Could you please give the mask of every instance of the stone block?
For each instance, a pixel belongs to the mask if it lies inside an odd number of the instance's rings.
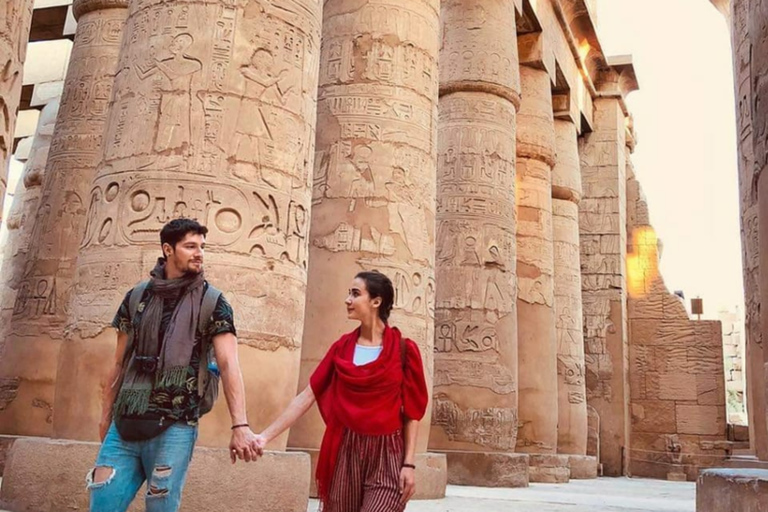
[[[37,126],[38,120],[40,115],[40,111],[36,109],[30,109],[26,110],[21,110],[18,114],[14,130],[14,137],[15,139],[34,136]]]
[[[441,499],[445,497],[448,476],[446,456],[440,453],[427,452],[417,454],[415,462],[416,468],[416,492],[412,500],[426,500]],[[304,449],[292,448],[287,451],[294,453],[307,453],[310,457],[309,479],[310,483],[310,497],[314,498],[318,497],[315,478],[319,449]]]
[[[529,481],[536,483],[566,483],[570,480],[569,456],[565,455],[543,454],[529,454]]]
[[[677,432],[683,434],[716,435],[721,434],[725,435],[725,412],[722,407],[712,406],[690,405],[677,405],[675,409]]]
[[[694,401],[698,399],[697,388],[697,384],[696,375],[688,374],[663,374],[659,375],[659,398],[663,400],[687,400]]]
[[[768,512],[768,470],[752,469],[709,469],[701,472],[697,480],[696,505],[696,512],[722,512],[726,511],[751,512]]]
[[[529,483],[529,457],[525,454],[453,451],[445,452],[448,468],[448,483],[452,485],[461,485],[485,487],[507,487],[512,488],[527,487]]]
[[[595,479],[598,475],[598,463],[596,457],[580,455],[569,455],[570,479]]]
[[[35,84],[33,90],[32,97],[30,101],[30,106],[43,106],[52,100],[61,96],[63,91],[64,81],[60,80],[58,81],[48,82]]]
[[[23,85],[64,80],[73,44],[69,39],[58,39],[60,40],[40,41],[29,43],[23,73]]]
[[[226,510],[230,512],[243,512],[255,510],[268,510],[272,512],[288,512],[305,511],[308,505],[310,461],[308,455],[299,453],[268,452],[256,463],[231,465],[227,449],[202,448],[197,447],[193,455],[180,512],[197,512],[205,510]],[[100,444],[40,438],[21,438],[15,441],[9,455],[0,493],[0,502],[4,508],[16,511],[59,512],[88,509],[88,493],[84,484],[85,475],[93,466]],[[144,510],[141,489],[129,512]]]
[[[676,431],[675,412],[675,402],[649,401],[638,401],[631,404],[632,429],[637,432],[646,432],[667,433]]]

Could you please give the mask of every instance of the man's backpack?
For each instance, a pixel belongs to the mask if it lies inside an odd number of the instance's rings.
[[[200,416],[210,412],[218,396],[220,376],[216,364],[214,348],[208,331],[216,305],[222,292],[209,284],[207,288],[201,303],[198,325],[198,329],[202,336],[201,358],[198,376],[198,394],[200,398],[199,409]],[[150,281],[144,280],[131,290],[129,301],[129,312],[132,325],[145,291]],[[125,351],[124,360],[126,365],[135,347],[134,337],[132,333]]]

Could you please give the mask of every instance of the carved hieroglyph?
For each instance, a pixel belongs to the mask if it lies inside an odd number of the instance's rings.
[[[555,453],[557,446],[557,345],[554,304],[554,257],[552,215],[552,171],[555,155],[555,136],[550,79],[546,71],[522,65],[521,70],[522,101],[518,119],[517,142],[517,245],[519,372],[519,404],[520,426],[517,451],[533,453]]]
[[[557,339],[558,408],[558,453],[581,455],[586,455],[587,431],[587,415],[581,286],[581,276],[578,213],[578,202],[581,195],[581,176],[576,126],[570,121],[555,120],[557,162],[553,170],[553,225],[555,320]]]
[[[43,108],[39,118],[31,149],[20,180],[17,184],[11,209],[7,220],[8,228],[0,290],[0,391],[0,432],[11,434],[45,435],[50,432],[51,414],[51,401],[39,400],[35,393],[30,393],[29,382],[23,380],[17,369],[19,363],[17,349],[24,349],[7,342],[15,301],[26,265],[29,248],[33,241],[33,234],[44,174],[59,105],[59,99],[54,99]],[[37,427],[27,431],[22,426],[25,420],[34,417]],[[36,360],[35,355],[30,358]]]
[[[131,0],[103,145],[103,158],[86,201],[87,214],[68,321],[67,341],[61,353],[56,396],[55,435],[72,438],[94,437],[99,410],[97,381],[115,341],[114,333],[106,328],[123,295],[132,286],[145,277],[160,254],[158,230],[171,218],[192,217],[208,225],[206,271],[211,282],[222,289],[234,308],[248,400],[254,429],[262,427],[287,405],[294,393],[298,375],[306,286],[308,229],[311,194],[309,186],[313,156],[321,7],[315,0],[219,2]],[[211,444],[229,438],[230,421],[222,399],[202,431],[202,443]]]
[[[625,277],[626,237],[626,146],[625,117],[618,98],[605,97],[595,101],[594,131],[580,138],[580,151],[583,194],[579,207],[586,384],[588,403],[594,407],[601,419],[601,461],[607,475],[622,475],[622,446],[626,443],[627,425],[627,407],[624,395],[626,388],[625,361],[627,356],[626,337],[626,288]]]
[[[0,432],[30,435],[51,435],[51,422],[41,422],[43,412],[34,410],[33,401],[53,405],[59,347],[64,335],[64,327],[87,208],[87,199],[97,165],[101,158],[101,138],[104,130],[127,10],[128,0],[76,0],[73,6],[78,25],[57,121],[39,204],[25,265],[19,274],[20,284],[13,307],[13,324],[8,341],[7,361],[11,361],[2,377],[18,379],[21,390],[33,399],[19,401],[0,414]]]
[[[516,257],[515,167],[516,153],[515,135],[516,111],[520,102],[513,2],[448,0],[442,2],[443,41],[441,53],[438,153],[436,271],[437,288],[435,334],[435,398],[429,447],[435,450],[514,451],[518,429],[517,392],[517,324],[515,279]]]
[[[33,0],[4,0],[0,9],[0,220],[2,220],[2,209],[6,191],[9,160],[13,150],[14,130],[17,113],[19,106],[22,84],[22,72],[25,59],[28,39],[32,17]]]
[[[356,326],[345,319],[344,300],[353,277],[358,271],[376,269],[388,275],[394,283],[396,296],[391,322],[420,346],[431,388],[435,281],[433,276],[436,148],[437,61],[439,33],[437,0],[328,0],[323,5],[323,49],[321,58],[316,150],[314,176],[309,280],[300,387],[306,386],[309,376],[332,342]],[[324,426],[319,414],[314,409],[291,429],[290,445],[299,448],[319,448]],[[421,429],[418,451],[426,450],[428,429]]]

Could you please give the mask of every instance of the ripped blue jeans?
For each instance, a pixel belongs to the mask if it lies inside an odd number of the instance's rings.
[[[197,427],[179,423],[172,426],[155,438],[146,441],[130,442],[122,440],[113,422],[110,427],[99,452],[95,466],[86,477],[87,488],[90,492],[90,512],[125,512],[143,483],[147,480],[146,512],[176,512],[179,508],[183,489],[197,436]],[[108,475],[95,478],[97,470]]]

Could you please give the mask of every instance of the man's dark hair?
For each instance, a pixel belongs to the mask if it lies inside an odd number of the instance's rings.
[[[383,300],[379,310],[379,316],[384,323],[387,324],[394,302],[394,288],[390,279],[382,273],[374,270],[375,271],[367,271],[359,272],[355,277],[361,279],[365,282],[367,291],[371,299],[379,297]]]
[[[161,230],[160,235],[161,245],[168,244],[175,249],[176,245],[185,238],[188,233],[192,233],[205,236],[208,232],[208,229],[195,220],[187,218],[178,218],[167,223]]]

